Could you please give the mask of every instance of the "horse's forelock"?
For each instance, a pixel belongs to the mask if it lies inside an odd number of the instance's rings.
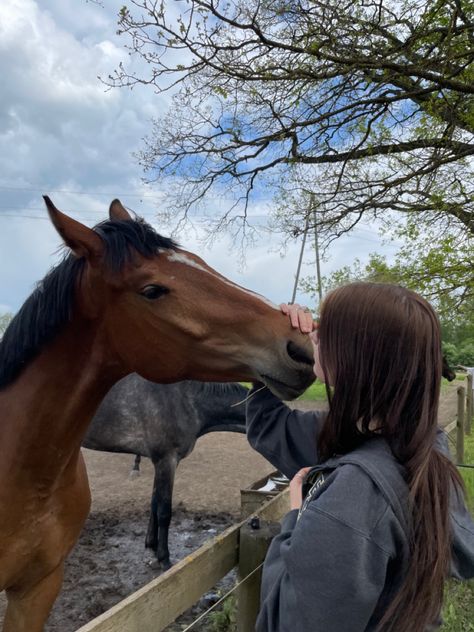
[[[101,237],[105,245],[105,264],[115,271],[119,270],[131,260],[136,253],[146,258],[150,258],[157,255],[162,250],[175,250],[178,246],[174,240],[161,235],[149,224],[142,218],[138,217],[132,220],[107,220],[96,225],[94,229]]]

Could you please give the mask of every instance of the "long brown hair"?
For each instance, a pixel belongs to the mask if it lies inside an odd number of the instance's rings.
[[[336,289],[325,298],[320,316],[319,341],[321,365],[333,388],[328,394],[330,405],[328,416],[320,436],[319,449],[322,460],[351,451],[376,433],[386,439],[395,457],[405,468],[410,500],[411,526],[410,558],[404,582],[381,622],[379,630],[387,631],[420,632],[436,620],[442,605],[444,585],[451,557],[451,543],[449,513],[449,495],[452,482],[462,487],[462,482],[453,463],[434,448],[442,367],[440,328],[436,314],[428,302],[414,292],[395,285],[368,283],[354,283]]]

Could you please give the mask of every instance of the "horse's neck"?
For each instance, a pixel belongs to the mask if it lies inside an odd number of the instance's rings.
[[[78,452],[82,438],[96,409],[109,389],[120,375],[118,369],[106,361],[106,355],[97,333],[93,327],[77,324],[69,326],[60,334],[33,360],[29,363],[13,383],[0,391],[0,470],[9,469],[11,475],[16,471],[24,478],[30,476],[46,485],[49,480],[52,484],[67,466]]]
[[[229,425],[241,426],[245,426],[245,406],[242,402],[245,398],[247,391],[243,389],[242,393],[229,389],[222,389],[222,391],[218,391],[206,393],[205,391],[198,397],[196,397],[196,405],[198,409],[201,427],[200,434],[204,433],[210,429],[218,429],[219,426],[231,426]]]

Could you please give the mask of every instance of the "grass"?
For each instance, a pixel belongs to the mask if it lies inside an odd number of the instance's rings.
[[[443,632],[474,632],[474,585],[472,581],[463,583],[450,580],[447,584],[445,594],[445,604],[442,615],[444,623],[440,629]]]
[[[325,385],[318,380],[317,379],[297,400],[306,401],[326,401],[327,398]],[[450,384],[447,380],[443,378],[441,382],[441,393],[449,389]],[[456,378],[458,380],[465,380],[465,375],[458,374]],[[242,382],[240,383],[248,388],[252,387],[251,383]]]
[[[222,604],[219,608],[208,614],[209,624],[205,629],[205,632],[236,632],[236,610],[237,608],[235,596],[229,596]]]
[[[445,596],[445,604],[443,610],[443,617],[444,623],[441,629],[444,632],[474,632],[474,579],[467,582],[460,582],[453,580],[447,581]],[[471,514],[474,515],[474,469],[460,468],[466,487],[467,503]],[[466,464],[474,464],[474,435],[469,436],[465,436],[465,458],[464,460]]]
[[[449,388],[451,383],[447,380],[444,378],[443,377],[441,381],[441,385],[440,392],[442,393],[446,392]]]
[[[318,380],[312,384],[298,399],[304,401],[326,401],[326,389],[324,384],[323,384]],[[444,392],[450,388],[450,382],[443,378],[441,384],[441,392]],[[465,380],[464,374],[461,378],[458,375],[456,379],[460,379]]]
[[[325,385],[317,381],[312,384],[298,399],[304,401],[326,401],[326,392]],[[242,385],[248,388],[251,388],[251,383],[241,382]]]
[[[324,384],[316,380],[297,400],[308,401],[324,401],[327,399],[326,394],[326,388]]]

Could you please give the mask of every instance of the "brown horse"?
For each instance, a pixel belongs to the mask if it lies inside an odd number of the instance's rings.
[[[198,257],[180,249],[173,241],[162,237],[141,219],[132,219],[117,199],[110,205],[110,219],[91,229],[58,211],[49,199],[45,198],[51,221],[71,251],[43,280],[12,321],[0,344],[0,590],[6,589],[8,604],[3,627],[4,632],[41,632],[62,583],[64,561],[78,537],[90,507],[90,493],[80,446],[88,425],[103,397],[116,381],[134,371],[151,380],[164,383],[187,379],[207,381],[262,380],[283,399],[296,396],[312,382],[312,354],[305,336],[291,329],[287,317],[264,299],[228,281]]]

